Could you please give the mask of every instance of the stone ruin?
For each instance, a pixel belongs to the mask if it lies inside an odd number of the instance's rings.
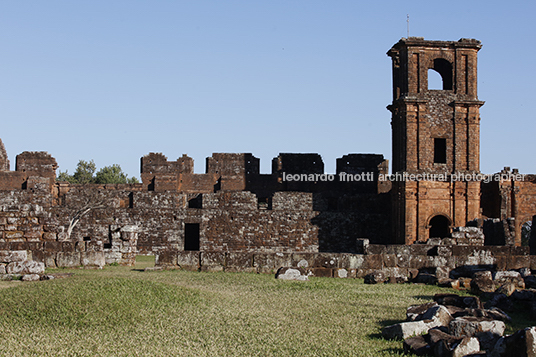
[[[151,153],[141,158],[141,184],[100,184],[78,185],[56,180],[57,161],[47,152],[23,152],[16,157],[15,170],[11,172],[5,146],[0,142],[0,252],[7,256],[10,252],[25,251],[32,260],[48,267],[99,267],[113,263],[132,265],[137,254],[155,254],[157,266],[210,271],[240,271],[275,272],[281,267],[306,269],[309,275],[335,277],[364,277],[378,270],[394,281],[430,276],[442,279],[465,267],[491,266],[494,271],[536,267],[536,244],[521,247],[521,227],[536,215],[536,175],[520,175],[517,170],[506,168],[489,180],[479,180],[480,107],[485,103],[477,98],[477,54],[482,45],[476,40],[432,41],[412,37],[398,41],[388,52],[393,64],[393,102],[387,107],[392,115],[393,158],[391,176],[388,161],[380,154],[349,154],[337,159],[335,174],[325,174],[322,156],[311,153],[282,153],[272,160],[272,173],[260,174],[259,158],[247,153],[216,153],[206,159],[205,174],[193,173],[193,158],[183,155],[173,162],[161,153]],[[437,71],[443,80],[443,90],[427,89],[428,71]]]
[[[434,302],[408,307],[406,315],[406,321],[385,327],[382,332],[383,337],[389,339],[404,339],[404,352],[421,356],[450,357],[475,356],[508,357],[527,357],[536,355],[536,327],[531,327],[520,330],[511,335],[503,336],[506,328],[505,322],[510,322],[511,318],[503,311],[488,302],[484,305],[478,297],[466,297],[453,294],[435,294]]]

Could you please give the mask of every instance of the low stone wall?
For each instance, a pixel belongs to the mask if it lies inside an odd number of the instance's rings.
[[[40,262],[32,261],[28,251],[24,250],[14,250],[10,251],[4,250],[0,250],[0,280],[11,280],[14,278],[25,280],[39,280],[39,274],[44,273],[45,268],[44,264]]]
[[[310,270],[314,276],[333,277],[356,277],[361,278],[376,270],[382,270],[392,276],[409,276],[416,271],[438,269],[447,276],[455,269],[460,270],[466,268],[470,271],[481,269],[495,270],[499,271],[526,268],[536,269],[536,256],[529,255],[529,247],[499,246],[471,246],[455,245],[451,246],[418,244],[410,245],[364,245],[362,254],[330,253],[243,253],[216,251],[190,251],[164,250],[156,253],[156,266],[167,268],[179,268],[191,270],[245,272],[274,273],[281,267],[301,267]]]

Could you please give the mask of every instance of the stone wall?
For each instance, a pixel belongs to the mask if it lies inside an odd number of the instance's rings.
[[[363,254],[298,252],[288,253],[263,253],[214,251],[188,252],[169,249],[158,252],[156,256],[156,265],[168,268],[179,268],[191,270],[273,273],[281,267],[299,267],[311,269],[312,273],[317,276],[335,277],[342,276],[362,278],[375,270],[382,270],[393,277],[407,277],[422,271],[433,271],[448,277],[451,272],[460,276],[469,275],[478,270],[495,270],[499,271],[526,268],[536,269],[536,256],[530,256],[528,247],[478,247],[463,245],[430,245],[426,244],[402,245],[365,245]],[[341,269],[345,269],[347,274],[338,274]]]
[[[533,216],[536,215],[536,175],[522,175],[515,169],[511,170],[508,166],[501,171],[493,175],[500,179],[482,183],[482,199],[481,203],[483,216],[496,219],[505,220],[509,218],[514,218],[515,224],[514,244],[521,245],[521,233],[522,225],[526,222],[531,221]]]

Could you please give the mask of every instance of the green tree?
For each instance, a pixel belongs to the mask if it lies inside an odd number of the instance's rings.
[[[89,161],[81,160],[77,163],[77,167],[73,175],[69,175],[68,171],[63,172],[59,171],[57,178],[58,181],[66,181],[75,184],[90,184],[94,183],[103,184],[132,183],[137,183],[139,182],[136,177],[129,178],[121,169],[120,165],[115,164],[101,168],[95,175],[96,165],[93,160]]]
[[[109,183],[115,184],[134,183],[138,183],[138,180],[134,177],[129,178],[121,169],[120,165],[114,164],[113,165],[104,167],[99,170],[96,174],[95,178],[95,182],[100,184]]]
[[[95,182],[93,175],[96,169],[96,166],[93,160],[90,161],[80,160],[77,165],[77,167],[73,175],[69,175],[67,170],[64,172],[59,171],[57,178],[58,181],[66,181],[75,184],[86,184]]]
[[[89,161],[80,160],[73,176],[74,181],[75,179],[75,183],[84,184],[95,183],[94,174],[96,169],[96,165],[93,160]]]

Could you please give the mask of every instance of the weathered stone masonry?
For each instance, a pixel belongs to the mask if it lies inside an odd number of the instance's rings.
[[[520,227],[536,215],[536,175],[528,176],[524,182],[508,179],[486,183],[473,180],[450,180],[456,173],[479,174],[479,107],[484,104],[476,97],[477,53],[481,46],[479,41],[464,39],[457,41],[427,41],[421,38],[401,39],[387,54],[393,59],[393,103],[388,107],[392,114],[393,174],[447,174],[445,181],[424,180],[392,182],[378,179],[389,172],[388,161],[376,154],[349,154],[337,159],[336,172],[328,179],[315,176],[324,174],[324,164],[320,155],[283,153],[273,159],[271,174],[261,174],[259,159],[250,154],[215,153],[207,159],[205,174],[193,173],[193,159],[185,155],[172,162],[160,153],[151,153],[141,158],[141,183],[118,185],[76,185],[55,181],[57,161],[46,152],[25,152],[17,156],[15,171],[10,171],[6,150],[0,141],[0,252],[26,251],[31,259],[49,266],[101,266],[107,263],[133,264],[135,254],[156,254],[158,264],[209,270],[271,271],[279,266],[302,263],[326,276],[337,275],[336,269],[345,269],[352,275],[361,276],[371,269],[391,269],[394,273],[407,274],[410,269],[455,269],[465,265],[492,265],[501,270],[520,266],[531,267],[532,261],[528,248],[521,246]],[[428,90],[428,70],[438,71],[443,79],[443,90]],[[455,228],[466,225],[485,228],[486,238]],[[287,175],[303,175],[317,178],[313,180],[289,181]],[[356,178],[369,173],[373,180],[348,180],[349,175]],[[482,247],[484,241],[497,247]],[[364,237],[372,244],[364,248]]]

